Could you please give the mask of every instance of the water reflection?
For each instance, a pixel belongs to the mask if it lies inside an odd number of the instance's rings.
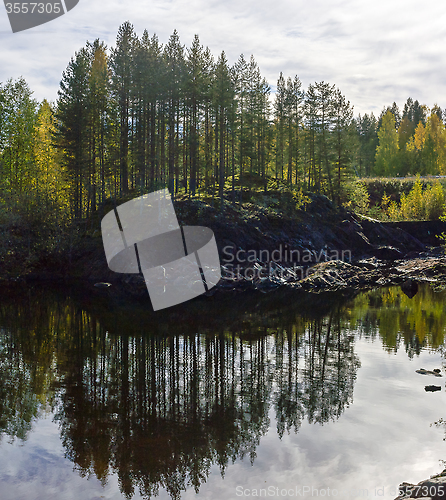
[[[403,345],[410,358],[419,354],[423,347],[438,348],[444,344],[446,327],[446,292],[435,292],[428,285],[419,286],[419,292],[411,298],[401,291],[399,287],[376,290],[361,294],[353,301],[346,305],[351,319],[349,326],[355,329],[359,329],[362,334],[369,338],[375,338],[379,336],[389,352],[395,352]]]
[[[153,314],[145,306],[119,307],[106,296],[94,298],[87,294],[45,292],[33,289],[3,297],[0,307],[0,431],[9,438],[26,439],[34,420],[43,412],[52,411],[57,422],[66,454],[83,476],[95,474],[104,485],[112,473],[118,474],[121,493],[130,499],[138,489],[146,497],[155,496],[162,487],[176,500],[188,486],[198,491],[214,464],[218,464],[223,476],[229,464],[245,457],[254,463],[257,445],[270,426],[270,408],[274,410],[278,435],[298,431],[303,421],[322,424],[337,419],[353,400],[353,388],[360,363],[354,351],[354,330],[371,337],[382,334],[389,349],[397,349],[402,341],[410,355],[426,343],[442,342],[445,322],[441,297],[424,288],[412,300],[394,289],[361,295],[355,298],[294,296],[278,294],[259,300],[258,296],[208,303],[204,309],[204,299],[196,300],[187,308]]]

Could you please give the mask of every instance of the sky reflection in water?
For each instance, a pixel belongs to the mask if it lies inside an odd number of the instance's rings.
[[[118,305],[106,295],[91,298],[89,293],[29,290],[15,291],[2,298],[0,308],[0,427],[3,432],[0,447],[0,488],[2,500],[66,500],[142,498],[157,494],[161,498],[204,498],[226,499],[247,498],[246,493],[289,498],[313,489],[313,497],[338,493],[338,498],[395,498],[397,485],[403,481],[417,482],[442,469],[440,459],[446,459],[445,429],[432,424],[446,416],[444,378],[416,374],[417,368],[443,368],[444,295],[424,287],[410,300],[397,288],[369,292],[347,299],[336,296],[314,297],[278,294],[206,302],[206,297],[159,315],[151,312],[145,304],[129,306]],[[424,385],[441,385],[441,392],[425,393]]]

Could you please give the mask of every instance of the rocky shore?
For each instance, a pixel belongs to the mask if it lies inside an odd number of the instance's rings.
[[[217,289],[224,290],[232,290],[255,289],[263,291],[268,291],[281,286],[289,287],[315,293],[326,291],[336,291],[346,289],[363,289],[393,285],[401,285],[404,293],[415,295],[418,283],[427,282],[440,289],[446,287],[446,258],[441,248],[437,248],[430,251],[422,252],[411,258],[407,258],[391,260],[382,260],[375,257],[368,257],[351,262],[336,259],[318,263],[311,266],[287,266],[276,262],[262,263],[255,262],[252,267],[232,266],[223,266],[222,279]]]
[[[316,195],[306,210],[288,215],[250,204],[237,207],[228,205],[223,213],[199,201],[176,201],[175,205],[181,223],[187,225],[201,225],[209,227],[214,231],[222,267],[222,278],[219,283],[209,294],[215,294],[256,290],[266,293],[284,287],[314,293],[363,289],[392,285],[401,285],[408,294],[414,294],[418,282],[428,282],[440,289],[446,286],[446,256],[437,236],[446,231],[446,223],[438,221],[383,223],[343,210],[336,209],[326,197]],[[75,266],[82,271],[82,278],[90,281],[103,281],[118,285],[132,294],[138,295],[148,293],[141,275],[118,275],[108,270],[101,245],[88,256],[81,256]]]
[[[400,485],[399,488],[400,495],[394,500],[403,500],[411,498],[422,498],[426,500],[446,500],[446,469],[439,474],[432,476],[430,479],[424,480],[417,484],[413,484],[405,482]]]
[[[248,203],[234,206],[228,203],[223,212],[199,200],[177,200],[174,204],[180,223],[184,225],[200,225],[210,227],[215,234],[222,267],[222,278],[217,286],[210,290],[209,294],[237,293],[253,289],[267,293],[283,287],[314,293],[343,290],[356,290],[391,285],[401,285],[408,294],[416,292],[417,283],[428,282],[438,288],[446,287],[446,258],[437,236],[446,231],[446,223],[438,221],[383,223],[337,208],[324,196],[313,196],[312,202],[303,210],[294,210],[289,213]],[[147,291],[142,275],[120,274],[109,271],[105,257],[100,230],[100,216],[88,225],[67,252],[46,256],[25,272],[11,272],[2,280],[15,281],[75,281],[92,288],[99,282],[109,283],[116,293],[132,296],[147,296]]]

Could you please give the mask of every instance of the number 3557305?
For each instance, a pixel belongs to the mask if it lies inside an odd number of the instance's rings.
[[[62,12],[61,4],[60,2],[52,3],[32,3],[6,3],[6,9],[8,14],[14,13],[17,14],[23,13],[22,14],[34,13],[43,14],[45,13],[48,14],[52,13],[57,14]]]

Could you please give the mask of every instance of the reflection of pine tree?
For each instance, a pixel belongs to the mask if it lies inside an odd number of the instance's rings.
[[[33,420],[38,417],[40,407],[38,397],[34,392],[33,375],[32,366],[24,362],[22,353],[14,349],[14,346],[10,343],[7,335],[0,336],[0,434],[6,434],[12,442],[16,438],[25,440],[28,434],[31,430]]]
[[[322,320],[315,321],[310,327],[308,331],[309,346],[306,352],[306,366],[304,373],[308,374],[304,390],[304,404],[309,422],[325,423],[339,417],[343,411],[344,407],[352,401],[353,393],[353,388],[357,370],[360,364],[353,351],[354,338],[347,329],[341,330],[339,316],[335,321],[333,313],[329,317],[324,333]]]
[[[198,491],[215,463],[223,475],[229,463],[245,457],[254,462],[257,445],[269,427],[268,412],[274,406],[279,437],[292,429],[298,431],[303,421],[322,424],[338,418],[351,400],[359,362],[354,352],[353,330],[367,337],[380,338],[387,349],[394,350],[403,345],[410,357],[423,345],[441,346],[445,326],[443,294],[435,293],[421,286],[418,294],[410,299],[396,289],[374,291],[363,294],[347,305],[332,304],[323,316],[302,317],[298,314],[299,304],[286,305],[274,296],[261,303],[258,314],[250,303],[231,304],[227,309],[219,303],[213,322],[201,310],[199,323],[191,316],[180,324],[174,314],[155,324],[145,312],[132,314],[132,325],[120,318],[129,317],[89,299],[85,304],[40,292],[19,299],[4,297],[0,303],[0,432],[24,440],[43,406],[53,406],[67,456],[83,475],[95,474],[104,485],[112,472],[118,475],[122,493],[129,498],[139,489],[145,496],[153,496],[164,487],[175,500],[188,486]]]
[[[153,496],[164,487],[175,500],[191,485],[197,492],[209,475],[212,464],[218,464],[223,476],[229,463],[246,457],[253,463],[260,439],[269,429],[268,413],[272,403],[276,411],[279,435],[292,428],[297,431],[303,419],[321,423],[338,418],[351,399],[358,362],[353,353],[353,337],[342,327],[339,308],[328,317],[309,321],[296,315],[295,304],[288,309],[281,302],[274,306],[265,303],[260,315],[247,308],[236,323],[230,323],[234,310],[233,306],[211,327],[183,323],[180,334],[175,317],[155,327],[164,331],[152,332],[148,322],[134,314],[131,323],[142,325],[140,334],[127,335],[117,322],[118,314],[111,319],[107,310],[103,320],[115,326],[106,327],[97,319],[98,303],[94,315],[72,300],[45,301],[44,295],[37,295],[10,324],[18,304],[4,305],[0,324],[9,324],[10,334],[18,339],[7,350],[20,346],[23,358],[33,370],[36,365],[52,380],[56,379],[55,418],[58,422],[66,454],[83,476],[94,474],[104,485],[112,472],[117,474],[123,495],[130,499],[138,489],[143,495]],[[31,327],[39,334],[34,344],[26,337]],[[9,418],[5,408],[2,418]]]
[[[276,417],[279,436],[293,428],[298,431],[305,416],[310,423],[318,423],[322,424],[340,417],[345,407],[352,401],[354,383],[360,363],[353,351],[354,337],[346,330],[341,328],[339,310],[336,315],[331,312],[326,325],[323,317],[309,323],[303,336],[293,338],[291,335],[276,337],[276,370],[277,390],[275,398]],[[304,367],[299,368],[299,361],[303,362]]]
[[[52,336],[52,325],[54,303],[51,309],[48,303],[42,302],[37,294],[32,297],[27,295],[19,301],[7,291],[8,299],[2,298],[0,302],[0,436],[7,435],[12,442],[15,438],[26,440],[35,420],[50,409],[54,403],[54,385],[55,375],[52,369],[52,364],[54,353],[54,340]]]
[[[297,430],[306,414],[310,422],[323,423],[340,416],[345,405],[351,401],[354,381],[358,363],[353,353],[353,338],[341,332],[339,319],[335,326],[331,316],[327,327],[321,319],[307,325],[305,334],[293,333],[293,324],[273,335],[243,339],[234,334],[174,336],[124,337],[113,338],[99,333],[97,340],[86,344],[107,355],[84,363],[89,357],[84,336],[74,341],[82,368],[75,364],[63,375],[65,392],[63,410],[59,416],[65,446],[70,456],[84,472],[102,473],[102,479],[107,476],[96,464],[109,464],[119,475],[122,492],[129,498],[137,486],[145,495],[154,495],[161,486],[168,490],[172,498],[179,498],[181,491],[192,485],[197,492],[209,474],[211,465],[218,464],[223,475],[229,462],[248,457],[253,463],[257,446],[269,427],[268,410],[274,399],[280,435],[293,426]],[[299,372],[298,365],[301,359],[307,367]],[[104,453],[103,458],[94,454]]]

